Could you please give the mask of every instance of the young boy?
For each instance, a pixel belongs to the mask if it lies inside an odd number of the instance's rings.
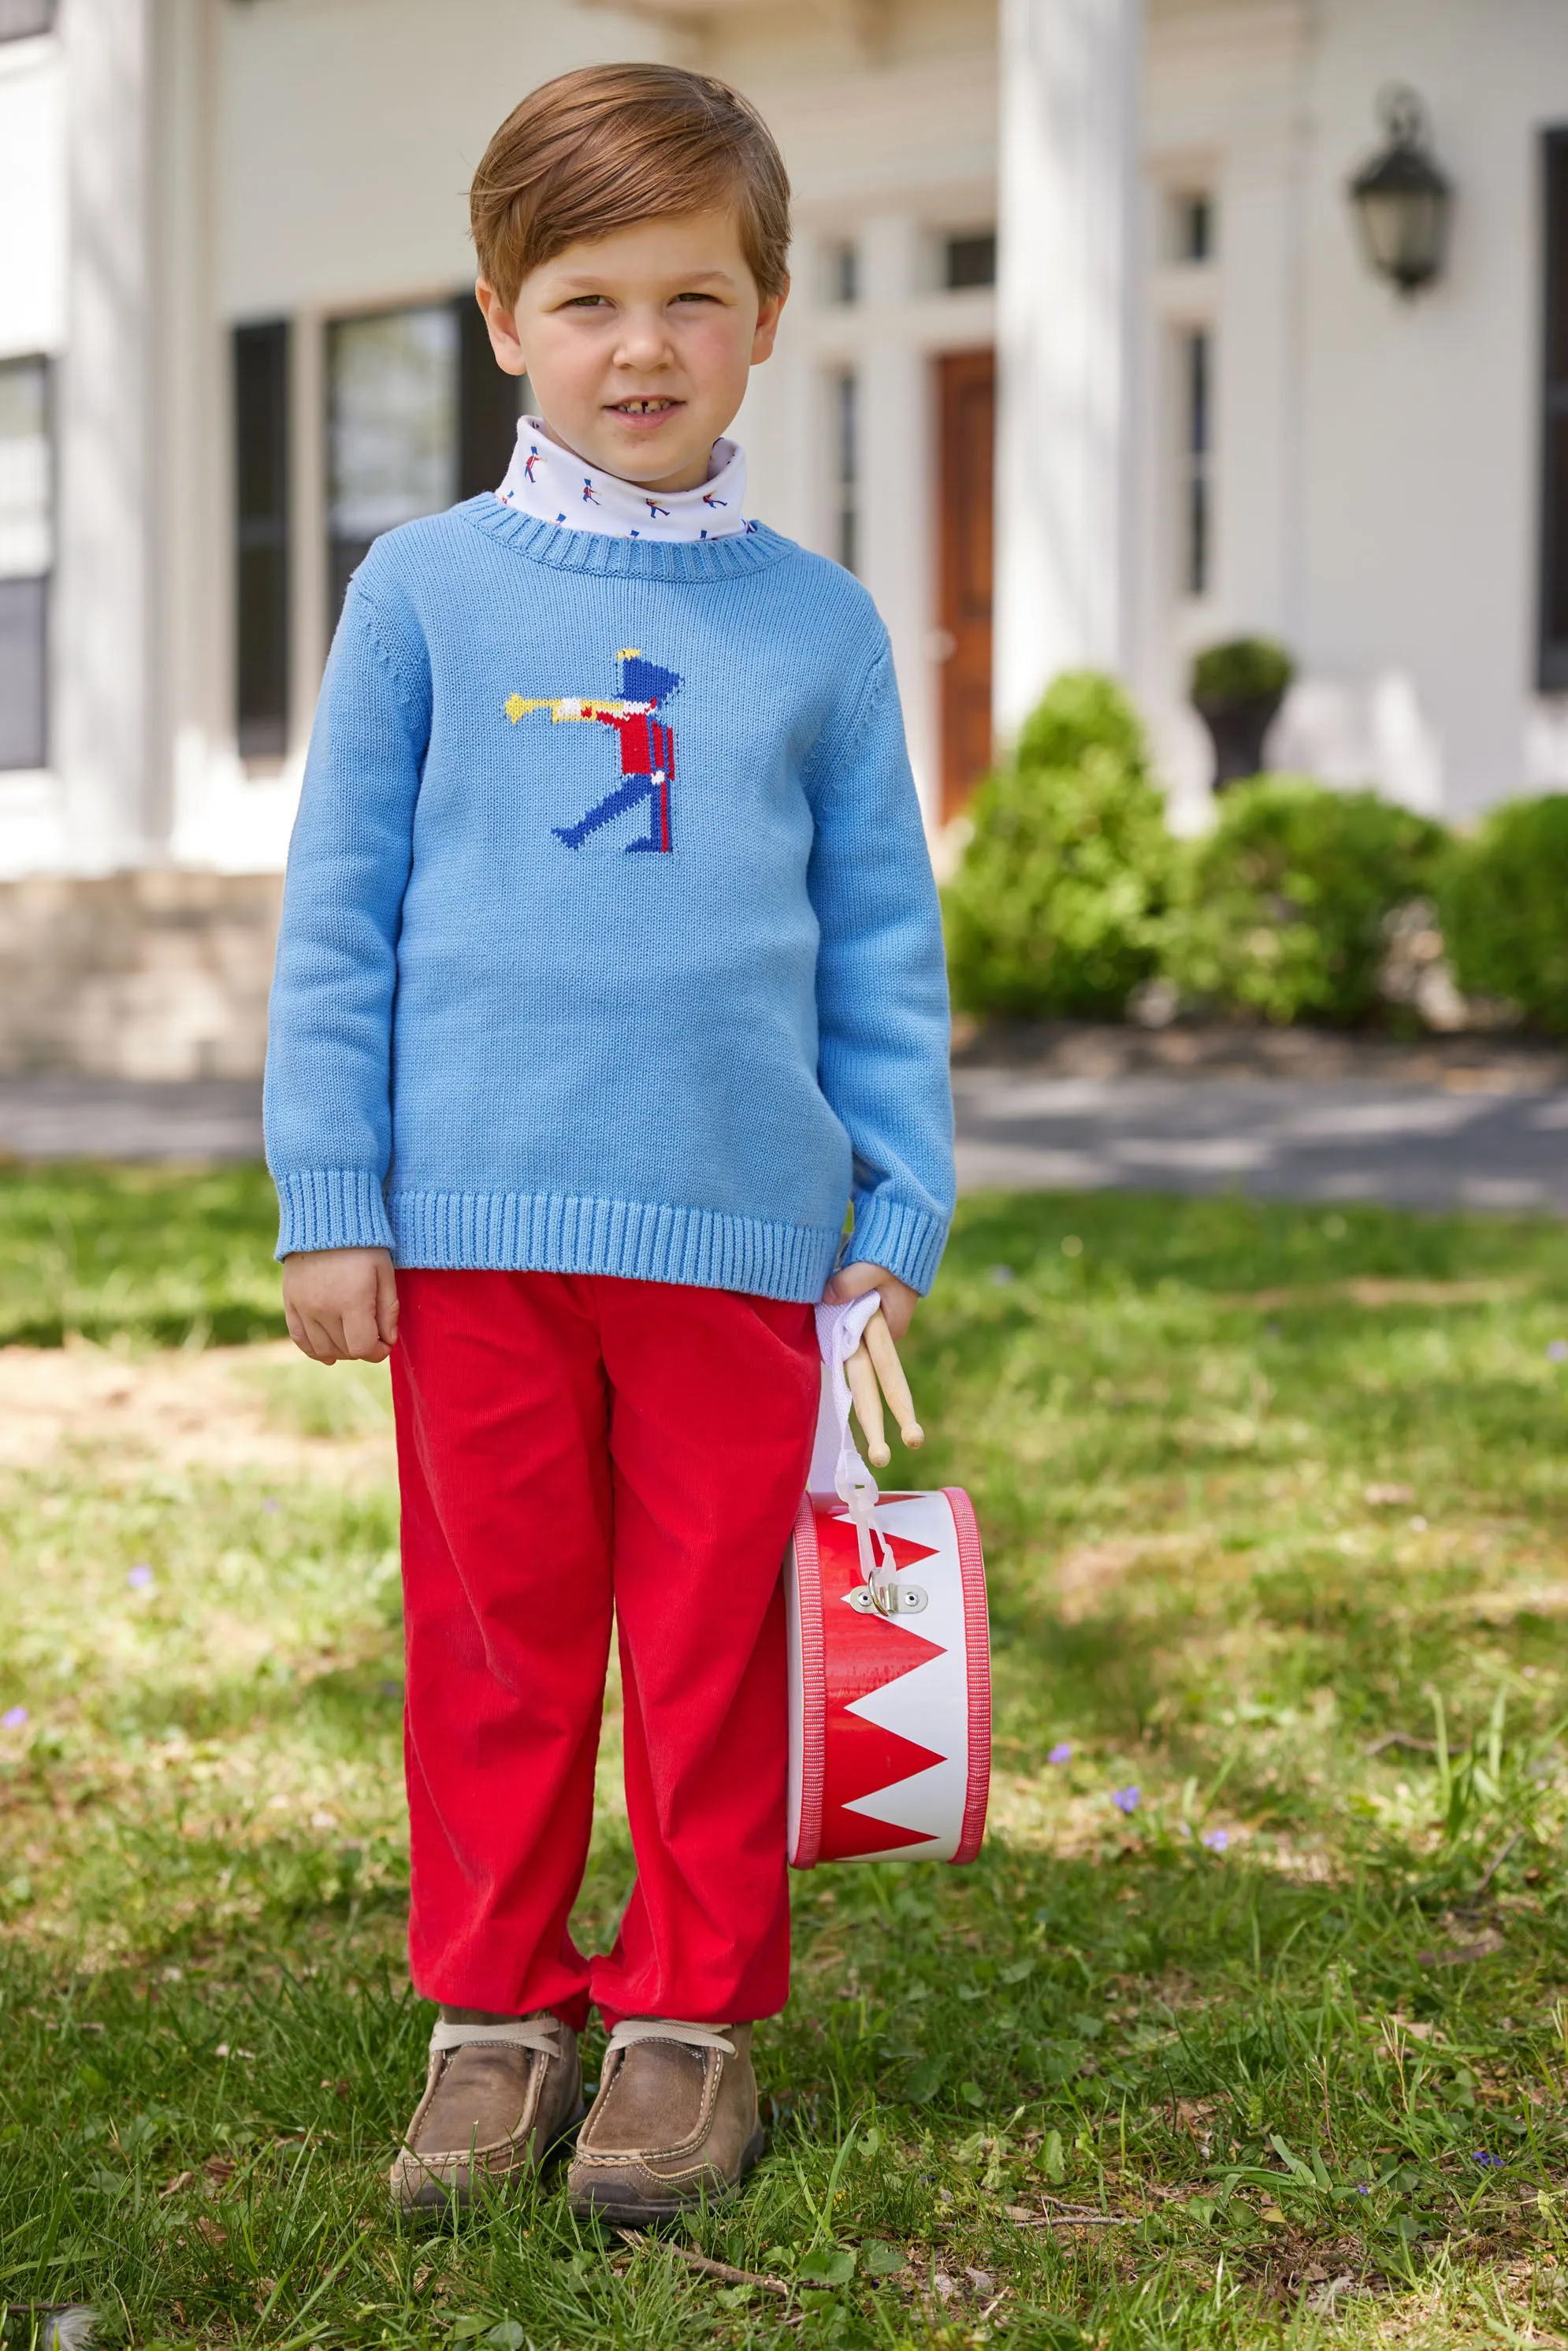
[[[525,99],[490,143],[471,192],[481,302],[500,366],[530,380],[537,402],[502,488],[379,539],[351,582],[326,674],[290,858],[273,1009],[266,1111],[290,1333],[318,1361],[392,1359],[402,1504],[413,1982],[439,2008],[427,2085],[392,2177],[402,2209],[437,2208],[538,2162],[581,2114],[578,2036],[597,2004],[611,2044],[568,2179],[575,2208],[639,2223],[735,2188],[761,2148],[749,2033],[787,1998],[785,1644],[779,1571],[806,1477],[819,1384],[812,1305],[878,1289],[895,1337],[936,1270],[953,1200],[946,1012],[938,917],[883,630],[852,578],[743,517],[744,458],[722,435],[774,338],[787,289],[788,180],[760,119],[724,84],[669,68],[623,65],[568,74]],[[612,1609],[624,1682],[626,1795],[639,1875],[612,1951],[586,1959],[567,1927],[584,1866]]]

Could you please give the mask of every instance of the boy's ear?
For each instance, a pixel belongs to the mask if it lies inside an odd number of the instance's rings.
[[[774,349],[781,315],[790,289],[790,282],[787,276],[779,292],[764,298],[759,307],[750,363],[755,366],[770,357]]]
[[[518,340],[513,312],[504,306],[498,293],[482,277],[476,282],[476,298],[486,321],[493,351],[499,367],[508,374],[521,378],[527,371],[527,361]]]

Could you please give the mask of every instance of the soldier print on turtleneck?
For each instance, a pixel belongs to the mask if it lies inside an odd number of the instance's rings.
[[[742,512],[746,493],[746,460],[740,446],[724,438],[713,444],[707,478],[695,489],[651,493],[642,486],[597,469],[549,436],[540,419],[525,416],[518,421],[517,443],[507,475],[496,495],[504,507],[563,528],[636,539],[701,542],[737,535],[748,529]]]

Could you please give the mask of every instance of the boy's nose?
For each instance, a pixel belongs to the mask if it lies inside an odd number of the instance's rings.
[[[641,372],[667,366],[672,356],[668,335],[661,320],[627,320],[614,355],[614,364]]]

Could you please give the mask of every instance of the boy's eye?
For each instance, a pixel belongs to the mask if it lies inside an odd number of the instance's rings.
[[[674,300],[678,303],[706,305],[712,303],[716,298],[705,292],[688,291],[675,297]]]
[[[575,298],[570,298],[563,307],[580,308],[599,308],[604,305],[605,298],[599,295],[586,295]]]

